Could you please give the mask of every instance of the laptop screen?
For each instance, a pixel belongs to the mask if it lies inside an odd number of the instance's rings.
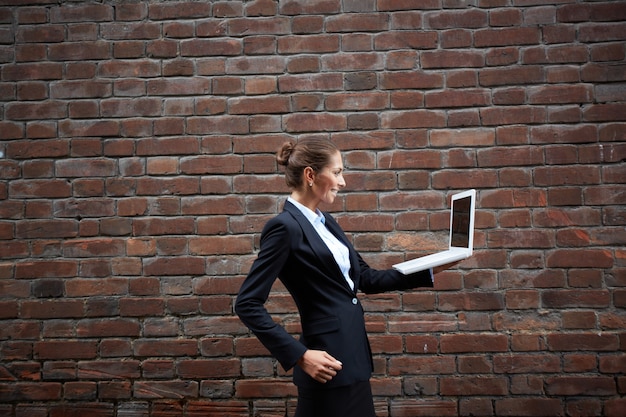
[[[452,247],[459,247],[468,248],[470,244],[470,229],[471,207],[471,196],[465,196],[454,201],[453,206],[451,233],[451,238],[450,242]]]

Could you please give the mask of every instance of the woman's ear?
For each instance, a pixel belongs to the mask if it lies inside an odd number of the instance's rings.
[[[304,173],[303,177],[304,181],[307,186],[312,186],[313,183],[315,179],[315,172],[311,167],[307,167],[304,169]]]

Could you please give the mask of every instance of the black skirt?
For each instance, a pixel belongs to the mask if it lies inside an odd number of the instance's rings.
[[[298,403],[294,417],[376,417],[374,407],[370,381],[362,381],[352,385],[328,389],[310,389],[298,388]]]

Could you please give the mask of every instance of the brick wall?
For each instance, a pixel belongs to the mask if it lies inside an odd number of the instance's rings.
[[[292,416],[295,390],[289,378],[233,314],[233,299],[256,253],[261,226],[279,211],[287,191],[272,154],[285,139],[310,136],[329,137],[344,151],[348,189],[331,209],[371,266],[387,267],[411,253],[444,247],[447,199],[453,190],[477,188],[479,201],[475,256],[437,277],[435,288],[363,297],[375,360],[374,390],[378,416],[619,416],[626,410],[626,228],[626,3],[618,1],[544,0],[274,0],[195,2],[3,0],[0,8],[0,415],[13,417]],[[278,283],[267,307],[290,331],[298,331],[294,304]]]

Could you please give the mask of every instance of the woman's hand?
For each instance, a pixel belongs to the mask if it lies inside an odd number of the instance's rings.
[[[307,374],[320,383],[325,383],[331,380],[336,375],[338,371],[342,369],[342,363],[324,351],[316,350],[307,350],[297,363]]]

